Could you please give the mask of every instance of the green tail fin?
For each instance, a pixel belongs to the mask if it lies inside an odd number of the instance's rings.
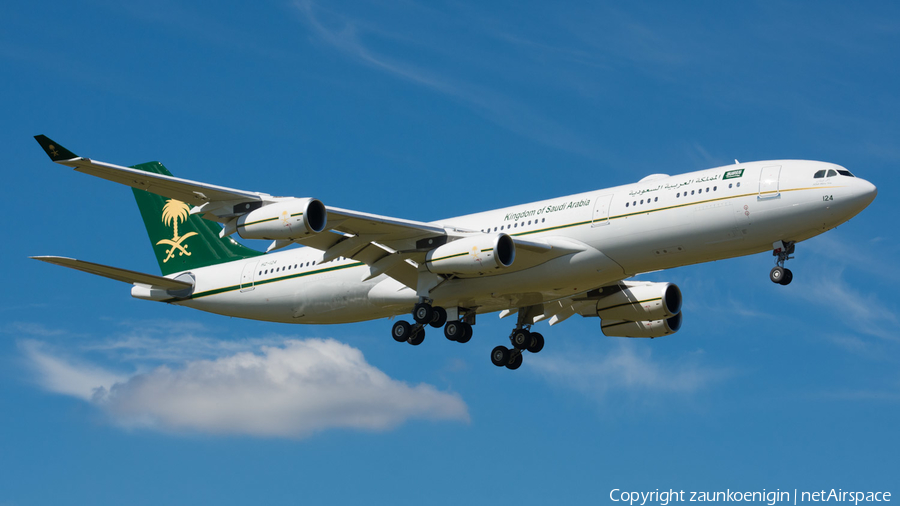
[[[132,189],[163,275],[206,266],[262,255],[264,253],[245,247],[229,237],[219,238],[221,228],[218,224],[189,213],[190,206],[178,200],[170,199],[138,189]],[[160,162],[150,162],[133,166],[133,168],[170,176],[172,175]]]

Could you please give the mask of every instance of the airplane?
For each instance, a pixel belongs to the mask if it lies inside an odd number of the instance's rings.
[[[574,315],[600,318],[600,333],[610,337],[655,338],[675,333],[682,327],[682,293],[674,283],[635,281],[637,274],[771,251],[776,261],[768,276],[772,282],[787,286],[794,276],[784,263],[793,257],[796,244],[842,224],[866,208],[878,194],[875,186],[836,164],[803,160],[776,160],[741,163],[677,175],[652,174],[635,183],[425,223],[333,207],[313,198],[279,197],[176,178],[158,161],[125,167],[78,156],[44,135],[34,136],[52,161],[132,188],[163,276],[147,274],[64,257],[40,256],[32,258],[132,284],[131,296],[239,318],[297,324],[337,324],[410,315],[412,322],[396,320],[390,331],[395,341],[421,345],[427,327],[442,328],[446,339],[464,344],[471,339],[477,315],[499,312],[500,318],[515,316],[516,323],[509,337],[510,347],[499,345],[490,352],[493,365],[515,370],[522,365],[524,352],[539,353],[544,347],[544,336],[532,328],[541,321],[555,325]],[[272,241],[264,254],[233,240],[234,233],[244,239]]]

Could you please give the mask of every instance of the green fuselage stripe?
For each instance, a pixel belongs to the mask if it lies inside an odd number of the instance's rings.
[[[361,262],[355,262],[350,264],[341,265],[313,270],[270,278],[263,280],[257,280],[252,283],[252,286],[257,286],[318,274],[340,270],[367,265]],[[228,292],[241,289],[241,284],[214,289],[191,295],[188,299],[195,299]]]

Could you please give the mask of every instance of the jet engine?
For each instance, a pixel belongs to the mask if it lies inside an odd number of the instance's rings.
[[[669,318],[660,320],[649,321],[607,320],[601,320],[601,331],[605,336],[614,337],[643,338],[654,338],[672,334],[676,332],[680,329],[682,322],[682,313],[679,313]]]
[[[441,274],[467,276],[490,274],[497,274],[504,268],[511,266],[515,258],[515,245],[513,240],[508,234],[479,234],[474,236],[456,240],[440,246],[428,252],[426,258],[426,266],[429,271],[436,274]]]
[[[680,290],[674,283],[642,283],[626,282],[622,290],[600,299],[597,306],[597,314],[601,319],[639,321],[663,320],[672,317],[680,312],[682,304],[682,296]]]
[[[290,240],[321,232],[326,229],[327,217],[327,212],[325,207],[319,200],[310,198],[295,198],[263,206],[239,217],[237,221],[237,233],[244,239]]]

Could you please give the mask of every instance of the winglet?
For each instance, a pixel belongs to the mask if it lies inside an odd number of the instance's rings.
[[[34,137],[54,163],[55,162],[69,160],[78,158],[78,156],[44,135],[37,135]]]

